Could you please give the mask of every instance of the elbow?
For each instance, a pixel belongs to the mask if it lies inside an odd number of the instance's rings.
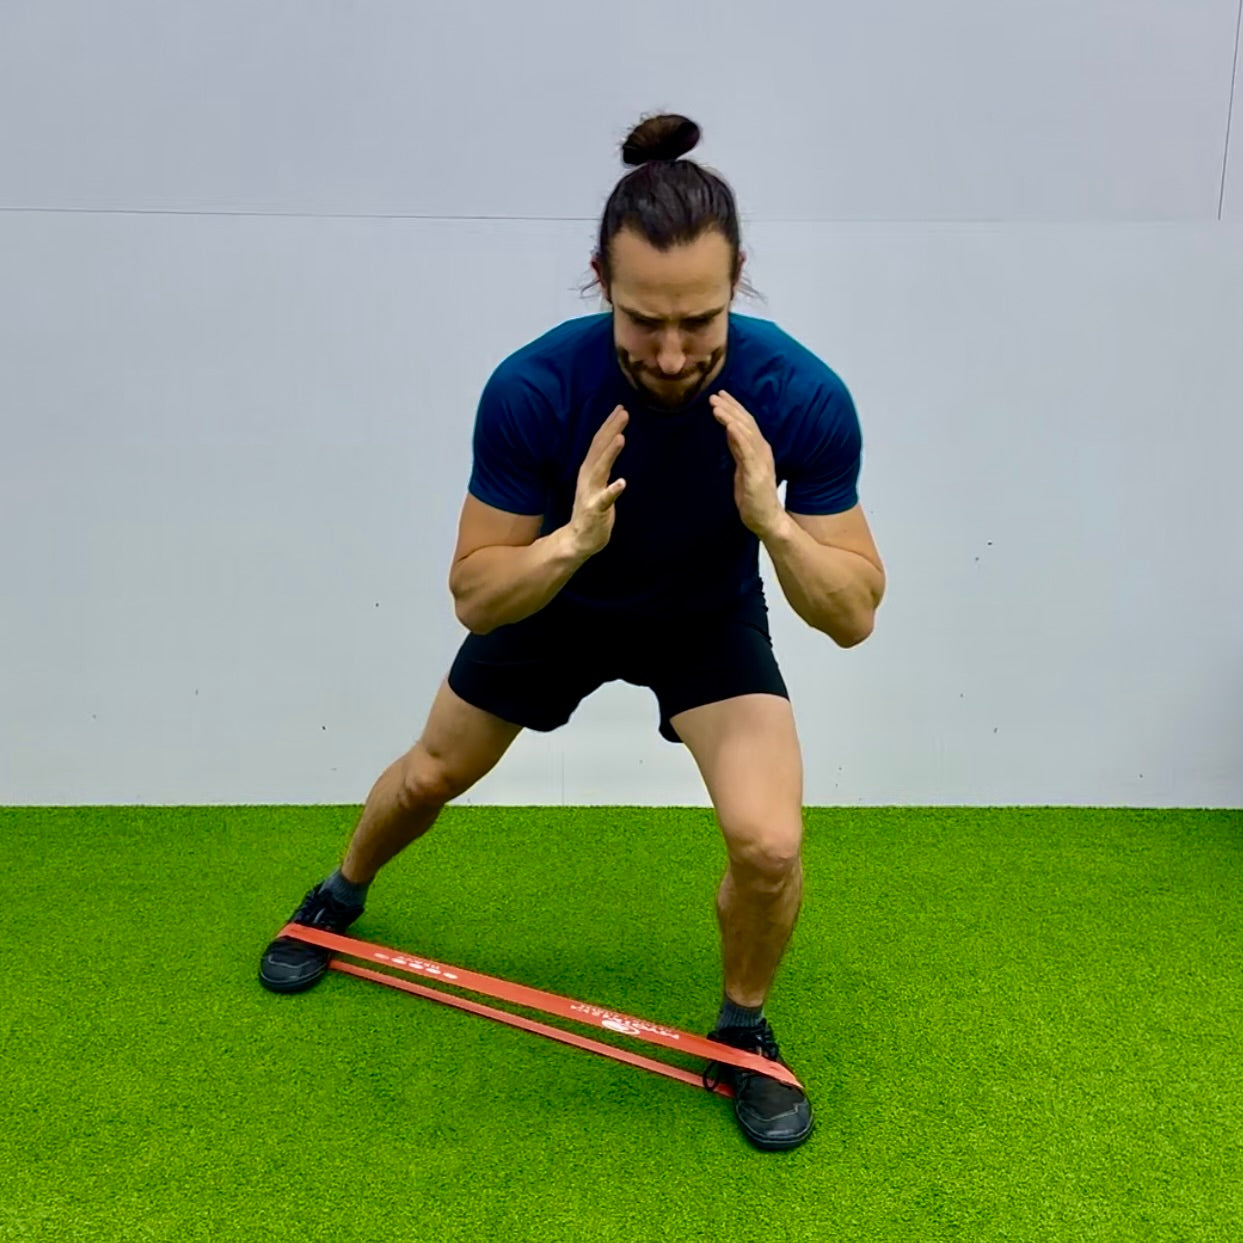
[[[487,634],[496,627],[487,625],[479,615],[474,603],[477,593],[473,593],[456,577],[457,563],[449,578],[449,590],[453,600],[455,616],[460,624],[472,634],[481,635]]]
[[[864,642],[874,632],[874,615],[868,618],[865,624],[847,633],[833,636],[838,646],[844,649],[855,647]]]
[[[884,593],[884,581],[882,576],[879,586],[873,589],[871,607],[866,608],[862,615],[856,618],[854,627],[842,636],[833,636],[840,647],[849,648],[857,646],[870,637],[874,630],[876,613]]]
[[[454,612],[459,623],[466,629],[473,634],[480,634],[485,632],[476,625],[473,619],[460,600],[455,600],[455,605]]]
[[[463,594],[456,587],[454,580],[450,578],[449,589],[453,600],[454,612],[456,618],[460,624],[473,633],[477,633]]]
[[[467,609],[461,597],[454,596],[454,610],[457,621],[473,635],[483,635],[488,634],[491,628],[486,626]]]

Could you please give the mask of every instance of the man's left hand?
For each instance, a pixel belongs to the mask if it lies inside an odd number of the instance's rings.
[[[734,484],[734,496],[742,521],[747,528],[762,539],[775,530],[784,515],[777,489],[774,460],[771,448],[763,436],[753,416],[726,392],[722,391],[709,397],[714,416],[725,428],[729,447],[737,465]]]

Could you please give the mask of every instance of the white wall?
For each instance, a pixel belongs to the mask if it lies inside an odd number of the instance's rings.
[[[644,112],[677,109],[705,128],[694,157],[724,173],[739,195],[752,280],[768,300],[735,308],[773,318],[840,372],[855,396],[866,439],[860,494],[888,569],[888,593],[869,641],[844,652],[796,618],[763,556],[776,646],[800,722],[808,804],[1084,804],[1239,807],[1243,801],[1243,513],[1235,480],[1243,450],[1243,114],[1234,91],[1240,0],[968,0],[742,6],[629,4],[192,3],[43,0],[0,7],[0,803],[361,802],[380,770],[413,742],[462,636],[446,586],[479,389],[498,360],[560,320],[603,307],[580,296],[600,211],[622,170],[616,144]],[[689,753],[658,738],[651,693],[612,683],[554,735],[525,734],[464,803],[707,803]]]

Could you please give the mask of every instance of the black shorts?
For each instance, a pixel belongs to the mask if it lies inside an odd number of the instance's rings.
[[[659,708],[659,733],[672,743],[682,742],[670,723],[671,717],[688,709],[745,694],[764,692],[790,698],[772,649],[764,596],[751,594],[730,610],[704,618],[639,623],[550,607],[484,635],[467,635],[447,676],[451,689],[466,702],[510,722],[540,732],[550,732],[566,724],[582,700],[606,682],[620,680],[654,690]]]

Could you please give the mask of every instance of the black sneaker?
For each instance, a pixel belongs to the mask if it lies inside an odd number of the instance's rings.
[[[308,989],[318,982],[326,972],[333,951],[290,937],[278,937],[267,946],[260,963],[259,980],[265,988],[278,993],[295,993]],[[344,904],[322,889],[322,882],[311,890],[287,922],[293,922],[342,934],[363,912],[364,906]]]
[[[811,1105],[805,1093],[792,1085],[743,1067],[712,1061],[704,1071],[702,1084],[711,1091],[720,1082],[728,1082],[734,1091],[734,1112],[746,1138],[760,1150],[789,1150],[805,1142],[813,1130],[814,1120]],[[742,1051],[754,1053],[790,1069],[781,1054],[767,1017],[756,1027],[724,1027],[710,1032],[707,1038]]]

